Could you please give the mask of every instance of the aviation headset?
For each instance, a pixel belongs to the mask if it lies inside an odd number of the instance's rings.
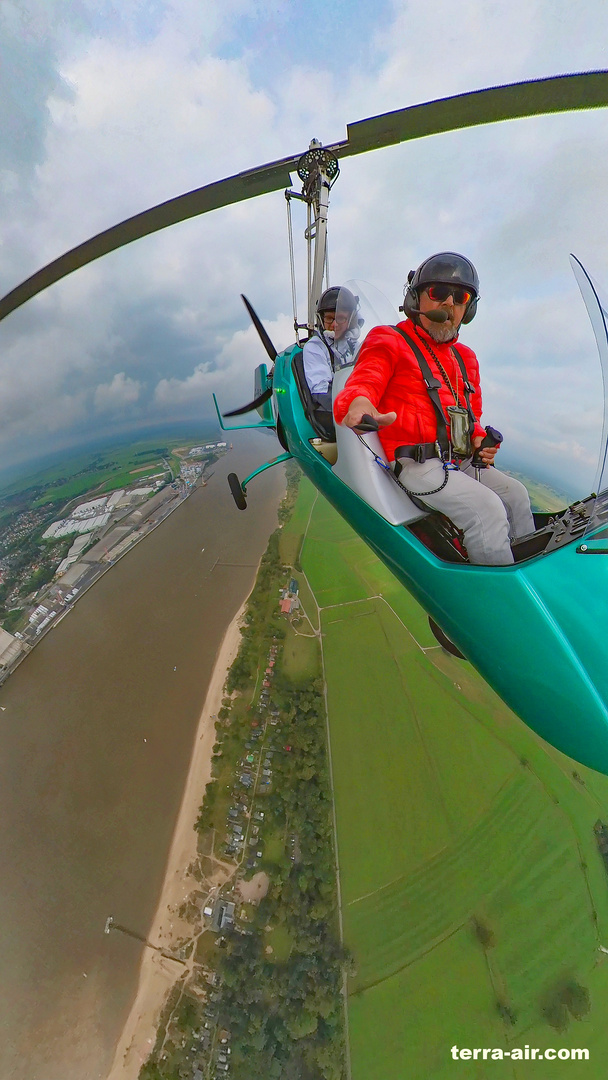
[[[473,295],[467,306],[461,324],[469,324],[475,316],[479,297],[479,279],[476,269],[470,260],[460,254],[452,252],[440,252],[426,259],[415,271],[411,270],[408,274],[408,280],[404,290],[403,312],[418,323],[419,296],[425,286],[434,283],[450,284],[468,289]]]

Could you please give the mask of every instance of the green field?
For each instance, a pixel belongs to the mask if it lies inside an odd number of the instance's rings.
[[[286,528],[281,553],[300,551],[300,564],[319,605],[328,703],[344,938],[354,957],[354,973],[349,982],[349,1019],[352,1080],[430,1080],[452,1076],[521,1079],[530,1076],[604,1077],[608,1036],[603,1014],[608,1005],[608,960],[597,948],[608,943],[608,880],[592,829],[597,818],[608,821],[608,779],[580,766],[543,743],[508,710],[468,664],[445,654],[432,637],[425,614],[322,498],[313,503],[311,486],[304,480],[295,516]],[[590,1061],[452,1061],[450,1046],[466,1047],[589,1047]],[[560,1004],[566,984],[573,981],[589,995],[590,1007],[579,1021]]]
[[[317,674],[319,661],[319,650],[318,639],[311,635],[310,627],[304,620],[296,632],[291,626],[287,625],[285,638],[280,663],[280,669],[295,687],[308,685],[311,679]]]
[[[0,502],[8,497],[44,489],[32,505],[39,506],[58,500],[71,500],[97,488],[102,494],[144,479],[149,475],[162,471],[162,451],[167,451],[167,456],[174,471],[179,471],[179,458],[173,453],[175,449],[199,440],[204,442],[217,437],[211,428],[206,434],[201,431],[193,432],[188,439],[184,434],[167,436],[166,433],[135,441],[130,439],[104,448],[75,452],[67,452],[64,458],[51,467],[39,469],[5,486],[0,489]]]

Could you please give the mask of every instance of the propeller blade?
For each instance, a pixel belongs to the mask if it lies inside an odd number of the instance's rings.
[[[608,70],[599,70],[509,84],[462,94],[386,113],[347,125],[347,139],[326,147],[340,157],[346,157],[382,147],[442,132],[510,119],[542,114],[608,106]],[[291,184],[290,170],[295,169],[301,155],[297,154],[248,170],[181,195],[140,213],[82,243],[45,266],[0,299],[0,320],[34,296],[77,269],[129,243],[174,224],[217,208],[287,187]]]
[[[278,354],[270,338],[257,314],[251,304],[245,296],[241,293],[241,298],[245,305],[270,360],[274,363]]]
[[[599,70],[507,84],[444,98],[379,115],[348,125],[346,142],[328,147],[342,157],[366,152],[371,150],[430,135],[495,122],[543,114],[602,107],[608,105],[608,70]]]
[[[247,405],[223,414],[224,417],[231,417],[245,414],[257,408],[268,400],[272,395],[272,388],[269,388]]]

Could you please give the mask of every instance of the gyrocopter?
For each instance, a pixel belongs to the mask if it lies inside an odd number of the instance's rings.
[[[413,503],[388,473],[378,436],[337,426],[334,443],[315,427],[302,368],[302,346],[298,341],[278,355],[249,301],[245,301],[273,367],[261,363],[255,373],[255,400],[228,416],[258,411],[256,422],[227,426],[216,404],[221,426],[274,428],[284,452],[241,482],[232,474],[231,489],[238,507],[245,509],[248,486],[258,472],[293,457],[316,486],[426,610],[442,641],[470,662],[523,721],[555,747],[584,764],[608,774],[608,414],[606,407],[596,493],[553,515],[535,514],[536,531],[514,544],[514,565],[498,567],[471,565],[441,516]],[[308,323],[296,325],[296,330],[313,330],[315,308],[323,287],[329,194],[342,158],[432,134],[511,119],[608,105],[608,71],[593,71],[494,87],[383,114],[349,125],[346,140],[324,147],[314,141],[307,152],[248,170],[167,201],[106,230],[56,259],[0,299],[0,320],[42,290],[78,268],[130,242],[193,216],[262,194],[285,189],[288,199],[301,199],[307,204],[309,254]],[[605,385],[608,389],[608,306],[601,301],[599,290],[577,259],[571,262],[596,334]],[[351,370],[345,367],[335,374],[334,391],[340,390]],[[291,171],[297,171],[303,186],[300,194],[291,190]]]

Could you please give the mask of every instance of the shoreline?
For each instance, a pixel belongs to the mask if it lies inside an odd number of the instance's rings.
[[[251,589],[227,628],[218,650],[202,711],[199,718],[187,777],[170,849],[163,883],[156,912],[148,933],[150,943],[171,950],[192,929],[189,923],[182,922],[177,915],[177,910],[186,896],[201,885],[188,871],[197,856],[197,836],[194,825],[211,773],[212,750],[215,740],[215,718],[221,705],[224,684],[241,642],[240,627],[249,599]],[[139,1073],[155,1044],[160,1017],[168,994],[182,973],[182,965],[149,948],[144,948],[135,997],[117,1044],[106,1080],[137,1080]]]

